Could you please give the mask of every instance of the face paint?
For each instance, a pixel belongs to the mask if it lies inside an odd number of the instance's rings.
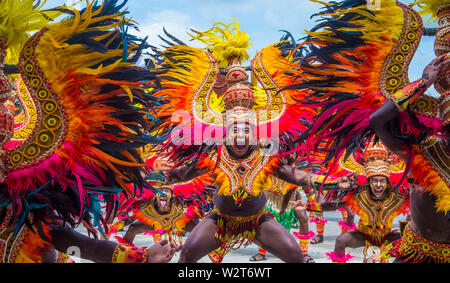
[[[246,123],[236,123],[227,130],[227,148],[234,156],[239,157],[246,156],[249,152],[254,144],[254,140],[253,133],[254,129],[250,124]]]
[[[387,187],[388,183],[388,181],[386,177],[382,176],[375,176],[370,179],[370,186],[372,194],[377,198],[378,198],[382,197]]]
[[[165,196],[158,193],[156,195],[156,207],[162,211],[168,211],[170,208],[171,197],[172,191],[168,189],[163,189],[162,191],[166,194]]]

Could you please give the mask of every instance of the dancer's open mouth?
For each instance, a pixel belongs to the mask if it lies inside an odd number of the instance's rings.
[[[236,148],[240,150],[245,149],[246,145],[245,147],[245,143],[244,145],[236,145]]]
[[[378,196],[381,196],[383,194],[384,188],[375,188],[374,190],[374,194]]]

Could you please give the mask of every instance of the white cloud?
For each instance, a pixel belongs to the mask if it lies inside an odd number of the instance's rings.
[[[187,44],[193,46],[189,42],[190,38],[187,32],[191,28],[196,28],[194,24],[190,15],[183,13],[179,11],[171,10],[162,10],[164,11],[152,12],[148,13],[146,17],[144,22],[140,23],[139,28],[140,32],[138,34],[143,37],[144,36],[149,36],[148,42],[153,45],[164,45],[166,44],[157,36],[160,35],[164,37],[163,28],[172,35],[176,37]]]

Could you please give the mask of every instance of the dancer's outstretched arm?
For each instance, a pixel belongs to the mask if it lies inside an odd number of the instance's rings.
[[[152,181],[158,181],[165,185],[169,185],[183,182],[187,182],[207,173],[207,171],[201,168],[199,168],[194,165],[188,165],[179,168],[175,168],[171,170],[163,171],[149,174],[146,178]]]
[[[322,211],[336,211],[337,209],[346,208],[346,203],[343,201],[330,202],[326,201],[324,201],[320,202],[320,203]]]
[[[322,185],[326,177],[322,175],[318,175],[298,169],[290,165],[282,165],[273,172],[274,176],[286,182],[299,186],[310,188],[329,190],[344,190],[351,189],[356,183],[356,176],[352,175],[348,175],[341,178],[337,178],[329,177],[323,186]]]
[[[111,241],[94,239],[77,232],[67,225],[63,225],[60,229],[51,231],[52,242],[56,250],[66,254],[70,247],[77,247],[80,253],[80,257],[94,262],[101,263],[121,262],[119,257],[115,262],[114,255],[119,244],[115,242]],[[172,258],[175,252],[180,250],[182,248],[165,242],[160,242],[148,248],[148,250],[136,248],[134,250],[130,248],[137,258],[142,252],[143,262],[149,262],[160,263],[169,262]],[[122,249],[126,252],[125,248]]]

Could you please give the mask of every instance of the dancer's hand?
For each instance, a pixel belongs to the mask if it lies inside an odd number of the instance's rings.
[[[440,56],[436,58],[428,64],[424,70],[422,77],[425,81],[426,86],[429,87],[435,83],[435,82],[445,70],[445,68],[449,66],[450,62],[450,55],[446,54]]]
[[[165,263],[169,262],[177,251],[181,250],[182,246],[178,246],[172,243],[170,243],[166,240],[162,240],[162,241],[155,244],[153,246],[149,247],[147,257],[147,262],[152,263]]]
[[[357,182],[357,176],[355,173],[351,173],[340,178],[338,182],[338,186],[339,190],[347,190],[351,189],[356,186]]]
[[[314,219],[316,219],[318,221],[323,221],[325,219],[323,213],[324,212],[314,212]]]
[[[89,223],[87,222],[88,221],[82,220],[82,224],[86,229],[88,233],[89,238],[91,235],[92,234],[95,239],[98,239],[98,230]]]
[[[295,208],[299,208],[301,210],[306,210],[307,208],[307,204],[301,200],[298,200],[294,201],[290,201],[289,203]]]

